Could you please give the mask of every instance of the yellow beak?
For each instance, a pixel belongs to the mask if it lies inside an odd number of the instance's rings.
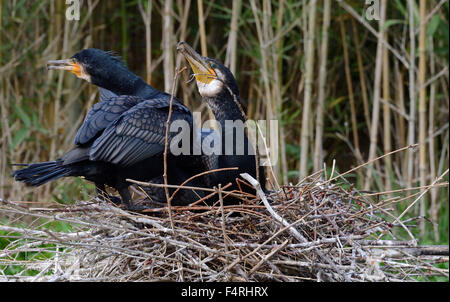
[[[51,60],[47,62],[47,69],[50,70],[56,69],[59,70],[64,70],[69,71],[75,74],[76,76],[81,77],[82,73],[82,70],[80,66],[77,62],[72,59],[65,59],[63,60]]]
[[[196,80],[206,84],[211,83],[216,76],[214,71],[205,60],[202,56],[201,56],[190,46],[184,42],[179,42],[177,46],[177,50],[181,52],[188,62],[192,69],[196,78]]]

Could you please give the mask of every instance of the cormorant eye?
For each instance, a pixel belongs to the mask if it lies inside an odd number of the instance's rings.
[[[76,59],[74,58],[73,57],[72,61],[75,65],[76,62]]]
[[[217,68],[217,65],[213,63],[212,65],[211,63],[211,68],[213,69]]]

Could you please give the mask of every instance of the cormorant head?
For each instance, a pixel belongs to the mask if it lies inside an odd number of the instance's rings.
[[[239,95],[238,86],[236,80],[230,70],[222,64],[212,58],[204,57],[199,54],[190,46],[184,42],[179,42],[176,49],[181,52],[188,62],[192,69],[195,77],[200,95],[204,97],[214,98],[228,93],[238,97]]]
[[[93,48],[89,48],[80,51],[74,55],[70,59],[58,60],[52,60],[47,62],[47,67],[49,70],[54,69],[65,70],[74,73],[77,77],[85,80],[93,84],[107,89],[108,84],[112,79],[114,77],[125,70],[128,71],[120,57],[116,56],[111,52]]]

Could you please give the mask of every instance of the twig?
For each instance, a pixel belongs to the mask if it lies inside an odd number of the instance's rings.
[[[289,240],[285,240],[282,244],[273,249],[270,253],[265,256],[252,268],[248,274],[250,276],[257,270],[266,262],[269,260],[277,253],[281,250],[288,244]]]
[[[219,197],[220,203],[221,221],[221,226],[223,235],[224,243],[225,253],[228,254],[228,248],[227,237],[225,229],[225,224],[224,205],[222,196],[221,185],[220,183],[217,191]],[[228,265],[228,257],[226,257],[226,262]]]
[[[418,146],[418,144],[413,144],[393,151],[373,159],[356,167],[338,175],[332,178],[323,183],[328,183],[336,179],[352,172],[360,168],[372,163],[385,157],[408,149],[412,149]]]
[[[449,169],[447,169],[447,170],[433,181],[433,183],[424,190],[421,193],[407,208],[403,211],[401,215],[398,216],[394,222],[400,222],[400,220],[410,209],[417,201],[421,200],[422,197],[437,183],[449,172]]]
[[[164,163],[164,173],[163,175],[165,187],[164,186],[166,197],[166,198],[168,205],[169,216],[170,218],[172,230],[174,231],[174,227],[173,222],[171,208],[171,198],[169,195],[167,175],[167,157],[168,143],[169,129],[170,121],[172,114],[172,108],[174,96],[175,88],[177,83],[178,75],[186,69],[186,67],[184,67],[179,71],[175,70],[175,75],[173,81],[172,89],[169,108],[168,117],[166,122],[165,137],[165,141],[163,157]]]

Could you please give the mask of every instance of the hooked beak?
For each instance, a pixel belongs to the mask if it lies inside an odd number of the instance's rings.
[[[53,70],[55,69],[60,70],[64,70],[69,71],[75,74],[76,76],[81,77],[82,75],[82,69],[80,65],[75,61],[72,59],[66,59],[62,60],[51,60],[47,62],[47,69],[49,70]]]
[[[179,42],[177,46],[177,50],[182,53],[188,62],[192,69],[197,80],[203,83],[208,84],[216,77],[216,73],[214,71],[201,55],[200,55],[190,46],[184,42]]]

